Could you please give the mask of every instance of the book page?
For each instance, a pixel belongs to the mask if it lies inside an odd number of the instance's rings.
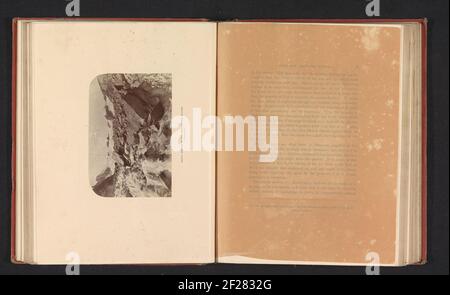
[[[312,263],[358,264],[370,262],[375,252],[381,264],[392,264],[396,261],[397,187],[398,168],[401,31],[400,26],[266,23],[220,23],[218,33],[218,116],[277,116],[279,128],[265,137],[277,136],[277,152],[270,162],[260,161],[264,150],[233,152],[223,151],[218,154],[217,168],[218,244],[219,262]],[[251,134],[246,132],[246,142],[250,142]],[[267,125],[262,134],[269,132]]]
[[[183,114],[183,109],[199,108],[205,115],[215,115],[216,24],[203,22],[180,22],[42,21],[32,23],[32,54],[35,202],[35,234],[34,241],[35,263],[65,264],[68,253],[77,253],[82,264],[185,263],[206,263],[214,261],[215,156],[213,152],[183,153],[171,150],[172,119]],[[189,118],[191,114],[187,112],[183,115]]]

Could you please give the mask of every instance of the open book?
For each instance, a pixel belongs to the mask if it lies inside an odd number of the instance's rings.
[[[256,263],[361,265],[369,263],[398,266],[426,262],[426,157],[425,20],[271,21],[230,22],[145,20],[57,19],[15,19],[14,23],[13,78],[13,165],[12,260],[19,263],[42,264],[66,264],[71,257],[78,257],[82,264]]]

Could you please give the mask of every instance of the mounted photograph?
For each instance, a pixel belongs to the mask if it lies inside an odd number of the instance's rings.
[[[172,74],[156,73],[154,74],[104,74],[96,77],[90,85],[89,146],[89,172],[90,184],[94,192],[101,197],[171,197],[171,150],[170,145],[171,129]]]

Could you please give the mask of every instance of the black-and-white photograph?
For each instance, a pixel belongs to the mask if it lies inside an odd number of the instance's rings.
[[[170,140],[171,136],[172,90],[172,74],[156,73],[154,74],[106,74],[98,76],[93,80],[90,86],[89,143],[89,172],[90,184],[94,192],[101,197],[171,197],[171,189],[172,181]]]

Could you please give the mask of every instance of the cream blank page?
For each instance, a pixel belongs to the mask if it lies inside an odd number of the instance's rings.
[[[71,252],[79,254],[82,264],[127,263],[205,263],[214,261],[214,154],[210,152],[186,153],[172,153],[172,196],[168,198],[107,198],[96,196],[89,183],[89,86],[98,75],[109,73],[170,73],[172,77],[172,116],[180,115],[181,111],[199,107],[204,115],[215,114],[215,76],[216,24],[196,22],[119,22],[47,21],[32,24],[32,39],[33,61],[32,70],[34,129],[35,221],[35,262],[54,264],[66,263],[66,255]]]

